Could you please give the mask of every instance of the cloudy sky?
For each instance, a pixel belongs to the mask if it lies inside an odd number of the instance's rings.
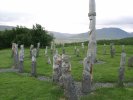
[[[69,33],[77,33],[86,32],[90,29],[88,29],[89,25],[88,13],[89,9],[89,0],[0,0],[0,25],[8,25],[13,26],[20,25],[25,26],[31,28],[33,24],[37,23],[42,25],[46,30],[53,31]],[[97,29],[107,27],[117,27],[129,32],[133,32],[133,0],[96,0],[96,14],[97,12],[96,20],[97,22],[96,27]]]

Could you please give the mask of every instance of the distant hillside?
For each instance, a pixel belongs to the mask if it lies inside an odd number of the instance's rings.
[[[130,36],[132,35],[127,32],[118,28],[101,28],[103,29],[98,29],[96,30],[96,34],[97,40],[108,39],[119,39],[128,37],[132,37]],[[88,32],[84,33],[82,33],[75,36],[72,38],[86,38],[84,39],[88,38]]]
[[[9,30],[10,30],[15,27],[12,26],[0,25],[0,31]]]
[[[97,29],[96,32],[96,36],[97,40],[103,40],[103,39],[107,40],[116,39],[120,39],[129,37],[133,37],[133,34],[131,34],[121,29],[117,28],[104,28],[100,29]],[[89,34],[88,36],[88,32],[84,33],[76,34],[70,34],[55,32],[53,32],[54,35],[57,41],[73,42],[76,41],[84,41],[88,40]]]
[[[103,45],[104,44],[110,45],[110,43],[114,43],[116,45],[133,45],[133,37],[130,37],[121,39],[113,40],[99,40],[98,39],[97,44]],[[86,43],[88,43],[87,41]]]

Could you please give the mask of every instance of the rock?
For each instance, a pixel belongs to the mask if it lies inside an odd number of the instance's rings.
[[[85,57],[83,63],[84,68],[83,71],[82,85],[82,92],[86,94],[90,92],[91,90],[92,74],[91,71],[92,64],[91,66],[91,59],[92,59],[90,55],[89,57]]]
[[[126,54],[127,53],[123,52],[121,54],[121,59],[120,63],[119,74],[118,79],[119,77],[118,82],[119,87],[120,86],[124,86],[123,81],[124,83],[124,76],[125,70],[126,58]]]
[[[37,77],[35,76],[37,76],[36,67],[36,61],[37,51],[38,50],[34,49],[32,51],[32,61],[31,72],[31,76]]]
[[[58,83],[59,81],[60,75],[61,77],[61,57],[58,53],[57,51],[53,57],[53,82]]]
[[[133,67],[133,57],[130,57],[128,60],[128,67]]]
[[[19,46],[21,47],[21,49],[19,53],[19,72],[22,73],[23,72],[23,68],[24,56],[24,46],[23,45]]]
[[[78,98],[75,85],[74,81],[71,75],[71,65],[69,60],[69,56],[63,54],[62,57],[62,64],[61,68],[62,70],[62,74],[60,78],[60,86],[64,88],[64,93],[66,100],[78,100]]]

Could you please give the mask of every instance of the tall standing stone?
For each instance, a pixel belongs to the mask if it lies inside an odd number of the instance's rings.
[[[87,56],[84,60],[83,62],[84,66],[83,74],[82,83],[82,90],[85,94],[86,93],[90,92],[91,88],[92,78],[93,65],[96,61],[97,44],[96,39],[96,26],[95,28],[96,22],[96,15],[95,4],[95,0],[89,0],[89,12],[88,16],[89,16],[90,23],[89,30],[90,28],[89,35],[89,42],[88,47]]]
[[[118,83],[119,86],[123,86],[124,78],[125,69],[126,59],[126,54],[127,53],[123,52],[121,54],[120,66],[119,70]]]
[[[50,57],[48,57],[47,61],[48,59],[47,64],[49,64],[51,65],[52,64],[51,61]]]
[[[45,51],[45,56],[48,56],[48,46],[46,46]]]
[[[83,55],[85,52],[85,50],[84,43],[81,44]]]
[[[60,78],[60,84],[64,89],[64,93],[66,100],[78,100],[78,98],[76,90],[75,84],[70,72],[71,72],[71,65],[69,59],[70,58],[66,55],[62,55],[62,76]]]
[[[125,52],[125,45],[122,45],[122,52]]]
[[[37,56],[36,54],[37,58],[39,55],[40,47],[40,43],[37,43]]]
[[[18,48],[18,44],[15,44],[13,50],[14,54],[13,52],[14,56],[13,54],[14,64],[14,68],[17,69],[18,69],[19,65],[19,59]]]
[[[61,75],[61,57],[58,53],[57,50],[53,57],[53,82],[58,83],[59,83],[59,79]]]
[[[95,28],[96,22],[96,11],[95,4],[95,0],[89,0],[89,12],[88,16],[89,16],[90,23],[89,30],[90,28],[89,35],[89,41],[87,55],[91,54],[92,56],[92,61],[95,62],[96,62],[96,53],[97,49],[96,34],[96,26]]]
[[[13,58],[14,52],[15,43],[12,43],[12,47],[11,58]]]
[[[31,72],[31,76],[32,76],[36,77],[37,76],[36,67],[36,62],[37,50],[35,47],[32,51],[32,61]]]
[[[106,44],[104,44],[103,51],[104,56],[106,53]]]
[[[24,58],[24,45],[21,45],[20,48],[21,48],[19,54],[19,71],[21,74],[24,70],[23,66]]]
[[[53,54],[53,50],[54,46],[53,48],[54,43],[52,42],[51,41],[51,46],[50,51],[51,49],[51,54]]]
[[[56,47],[54,42],[52,40],[51,45],[51,54],[53,54],[54,55],[56,51]]]
[[[83,65],[84,67],[83,72],[82,85],[82,92],[86,94],[92,91],[91,90],[92,77],[91,66],[92,68],[91,59],[91,55],[89,56],[85,58],[84,57]]]
[[[78,48],[77,48],[76,52],[76,56],[79,57],[80,56],[80,52]]]
[[[62,49],[62,54],[65,54],[65,50],[64,46],[65,44],[63,42]]]
[[[35,46],[31,44],[30,49],[30,56],[32,59],[32,51],[34,47]]]
[[[110,46],[110,50],[111,58],[113,58],[115,54],[115,48],[113,43],[111,43]]]
[[[77,49],[76,45],[74,48],[74,53],[76,56]]]

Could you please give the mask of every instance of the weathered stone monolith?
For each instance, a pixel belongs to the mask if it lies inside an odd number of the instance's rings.
[[[37,56],[36,54],[37,58],[39,55],[40,47],[40,43],[37,43]]]
[[[19,71],[21,74],[24,70],[23,66],[24,58],[24,45],[21,45],[20,48],[21,48],[19,54]]]
[[[84,66],[83,74],[82,83],[82,92],[85,93],[89,93],[91,90],[91,85],[93,76],[92,78],[93,66],[93,65],[96,61],[97,63],[96,55],[97,49],[96,34],[96,11],[95,4],[95,0],[89,0],[89,12],[88,16],[89,16],[90,23],[89,30],[90,28],[89,33],[89,40],[87,54],[86,59],[85,57],[83,62]]]
[[[36,67],[36,62],[37,50],[35,47],[32,51],[32,61],[31,72],[31,76],[32,76],[36,77],[37,76]]]
[[[128,61],[128,67],[133,67],[133,56],[129,58]]]
[[[46,46],[45,51],[45,55],[47,58],[48,54],[48,46]]]
[[[122,52],[125,52],[125,45],[122,45]]]
[[[113,58],[115,54],[115,50],[114,45],[112,42],[110,45],[110,52],[111,58]]]
[[[15,44],[13,50],[14,54],[13,52],[14,56],[13,54],[14,63],[13,67],[16,69],[18,69],[19,65],[19,59],[18,48],[18,44]]]
[[[66,55],[62,55],[62,76],[60,78],[60,86],[64,88],[64,92],[65,98],[67,100],[78,100],[78,98],[75,85],[74,81],[71,75],[71,65],[69,59],[70,58]]]
[[[106,44],[104,44],[103,51],[103,55],[106,55]]]
[[[76,52],[76,56],[79,57],[80,56],[80,52],[78,48],[77,48]]]
[[[83,54],[85,54],[85,50],[84,43],[81,44]]]
[[[89,56],[85,58],[84,57],[83,65],[84,67],[83,72],[82,85],[82,92],[86,94],[90,92],[91,92],[91,87],[92,79],[91,66],[92,68],[91,59],[92,61],[91,55]]]
[[[96,58],[97,47],[96,36],[96,13],[95,0],[89,0],[89,13],[88,15],[90,22],[89,30],[90,28],[89,33],[89,41],[87,55],[91,54],[92,56],[92,61],[95,62],[97,61]]]
[[[35,46],[31,44],[30,47],[30,58],[32,58],[32,51],[34,47]]]
[[[53,57],[53,82],[58,83],[59,83],[59,79],[61,75],[61,57],[58,53],[57,50]]]
[[[75,45],[74,49],[74,53],[76,56],[77,47]]]
[[[124,84],[123,85],[124,81],[124,76],[125,70],[126,58],[126,54],[127,53],[123,52],[121,54],[120,66],[119,70],[118,83],[119,86],[123,86]]]
[[[13,58],[14,52],[15,43],[12,43],[12,47],[11,58]]]
[[[64,46],[65,44],[63,42],[62,49],[62,54],[65,54],[65,47]]]
[[[50,65],[52,64],[51,61],[50,57],[48,57],[47,64],[51,64]]]

